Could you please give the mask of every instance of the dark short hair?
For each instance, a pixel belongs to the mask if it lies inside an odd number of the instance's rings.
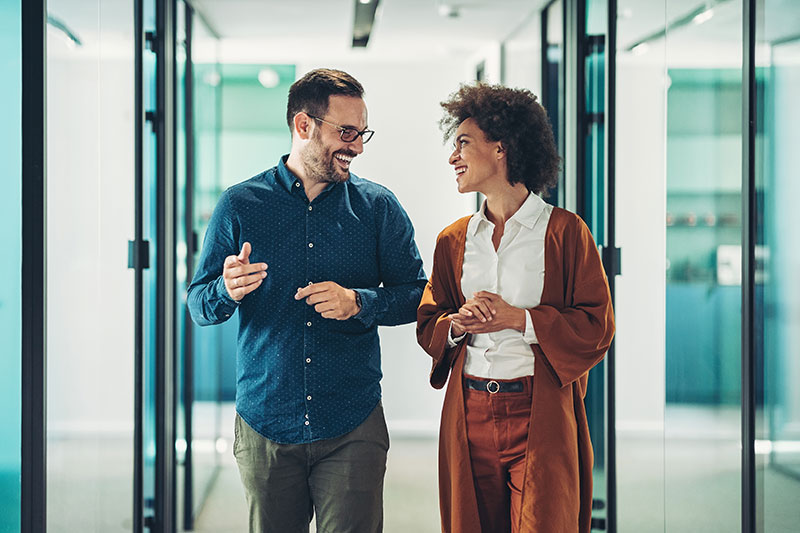
[[[535,95],[527,89],[514,89],[502,86],[479,83],[472,85],[463,85],[445,101],[440,103],[446,113],[439,123],[446,141],[452,137],[460,124],[469,117],[473,119],[489,141],[500,141],[505,148],[509,183],[523,183],[531,192],[547,194],[549,189],[557,184],[561,161],[555,143],[552,128],[545,109],[539,104]]]
[[[321,68],[310,71],[292,84],[289,91],[287,110],[287,123],[290,129],[293,129],[293,120],[295,115],[301,111],[323,119],[328,110],[330,96],[335,95],[358,97],[363,98],[364,90],[361,84],[353,77],[345,72],[333,69]]]

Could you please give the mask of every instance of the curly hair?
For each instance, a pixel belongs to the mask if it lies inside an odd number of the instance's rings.
[[[537,101],[537,97],[527,89],[514,89],[498,85],[489,85],[480,82],[474,85],[463,85],[440,104],[446,113],[438,123],[444,134],[445,142],[452,137],[460,124],[469,117],[473,119],[490,142],[501,142],[507,154],[508,179],[511,184],[522,183],[532,192],[547,195],[549,189],[557,184],[561,161],[555,143],[552,128],[545,110]]]

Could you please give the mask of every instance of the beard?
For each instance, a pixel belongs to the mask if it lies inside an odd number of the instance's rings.
[[[321,141],[321,139],[317,129],[312,135],[312,141],[303,152],[301,158],[304,169],[308,177],[318,183],[340,183],[346,181],[349,177],[349,170],[345,170],[341,169],[334,159],[336,153],[354,157],[358,154],[348,150],[341,150],[334,152],[329,152]]]

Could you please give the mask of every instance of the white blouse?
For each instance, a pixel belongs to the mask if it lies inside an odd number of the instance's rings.
[[[499,294],[510,305],[525,309],[536,307],[540,303],[544,278],[544,238],[553,207],[534,194],[530,194],[515,214],[507,220],[499,246],[495,252],[492,240],[494,225],[485,215],[486,203],[473,215],[468,224],[461,282],[462,293],[468,300],[476,292],[483,290]],[[493,379],[511,379],[534,374],[534,355],[530,345],[538,342],[529,313],[526,312],[526,328],[524,332],[508,329],[486,334],[473,334],[469,336],[464,370],[466,374]],[[463,337],[453,340],[451,336],[448,341],[453,345]]]

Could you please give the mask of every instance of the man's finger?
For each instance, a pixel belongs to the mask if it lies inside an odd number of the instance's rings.
[[[236,266],[240,263],[238,256],[235,255],[231,255],[226,257],[224,264],[224,268],[230,268]]]
[[[237,266],[230,267],[222,274],[226,277],[230,279],[241,276],[260,272],[267,270],[267,264],[263,263],[243,264],[237,263]]]
[[[311,295],[330,290],[331,287],[329,282],[322,282],[318,283],[313,283],[304,287],[299,287],[295,295],[295,299],[299,300],[307,297]]]
[[[242,249],[238,256],[239,261],[245,264],[249,264],[249,258],[252,248],[249,242],[245,242],[242,247]]]

